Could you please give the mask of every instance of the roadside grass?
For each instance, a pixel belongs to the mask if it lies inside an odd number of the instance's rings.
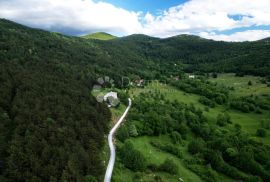
[[[115,124],[122,115],[127,107],[128,106],[126,106],[123,104],[121,102],[119,106],[110,108],[110,110],[112,114],[112,123]]]

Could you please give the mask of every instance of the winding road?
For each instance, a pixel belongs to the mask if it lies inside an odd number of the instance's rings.
[[[112,174],[115,161],[115,147],[113,143],[113,137],[116,131],[119,126],[123,121],[127,114],[131,106],[132,102],[130,98],[129,99],[129,104],[124,113],[118,121],[111,130],[108,136],[108,141],[110,149],[110,159],[107,168],[104,180],[104,182],[110,182]]]

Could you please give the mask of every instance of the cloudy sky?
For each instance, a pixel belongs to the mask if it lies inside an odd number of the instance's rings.
[[[235,41],[258,40],[266,37],[270,37],[270,0],[168,0],[0,0],[0,17],[8,19],[29,26],[62,33],[70,35],[81,35],[101,31],[110,33],[115,35],[122,36],[138,33],[159,37],[167,37],[182,34],[191,34],[198,35],[202,37],[216,40]]]

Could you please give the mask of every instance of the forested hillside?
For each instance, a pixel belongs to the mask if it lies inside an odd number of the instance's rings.
[[[104,136],[108,131],[108,125],[111,115],[106,106],[97,102],[90,92],[97,77],[107,75],[115,81],[117,87],[121,87],[121,77],[153,79],[161,80],[173,76],[179,75],[185,71],[192,72],[196,71],[203,72],[236,72],[240,74],[250,74],[266,76],[270,76],[270,46],[263,41],[238,43],[217,42],[196,37],[184,35],[165,39],[154,38],[143,35],[133,35],[108,41],[92,40],[58,34],[30,28],[6,20],[0,19],[0,138],[0,181],[79,181],[102,180],[104,169],[100,155],[100,151],[104,144]]]
[[[115,56],[118,60],[125,56],[128,60],[130,55],[135,55],[139,58],[145,60],[150,60],[163,66],[169,64],[173,65],[175,64],[184,64],[184,70],[190,72],[198,71],[205,72],[235,72],[241,74],[250,74],[264,76],[270,74],[270,63],[269,59],[270,55],[270,45],[264,40],[253,42],[233,43],[208,40],[196,36],[186,35],[182,35],[164,39],[161,39],[150,37],[143,35],[132,35],[130,36],[108,42],[102,42],[102,47],[106,47],[109,52],[116,53]],[[152,63],[148,61],[147,63]]]
[[[5,177],[10,181],[85,181],[93,176],[100,181],[103,177],[104,167],[99,153],[104,144],[104,135],[108,130],[107,126],[110,119],[110,113],[106,106],[97,102],[90,93],[94,77],[94,70],[99,66],[99,50],[89,43],[81,44],[77,38],[70,38],[58,34],[29,29],[19,25],[3,20],[0,23],[0,84],[0,166],[0,181],[5,181]]]

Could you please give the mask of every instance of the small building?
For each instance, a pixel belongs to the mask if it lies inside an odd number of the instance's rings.
[[[135,80],[135,82],[136,86],[141,87],[144,85],[144,79],[138,79],[140,80]]]
[[[177,81],[181,78],[179,76],[177,76],[173,77],[173,79]]]
[[[111,92],[113,91],[109,92],[105,95],[104,94],[103,100],[108,103],[108,107],[112,107],[113,105],[113,107],[118,106],[120,102],[117,95],[117,92]]]
[[[117,92],[113,92],[112,91],[108,92],[108,93],[104,95],[104,101],[107,101],[109,96],[110,97],[111,97],[115,99],[118,99]]]
[[[188,79],[189,78],[190,79],[194,79],[195,77],[195,75],[189,75]]]

